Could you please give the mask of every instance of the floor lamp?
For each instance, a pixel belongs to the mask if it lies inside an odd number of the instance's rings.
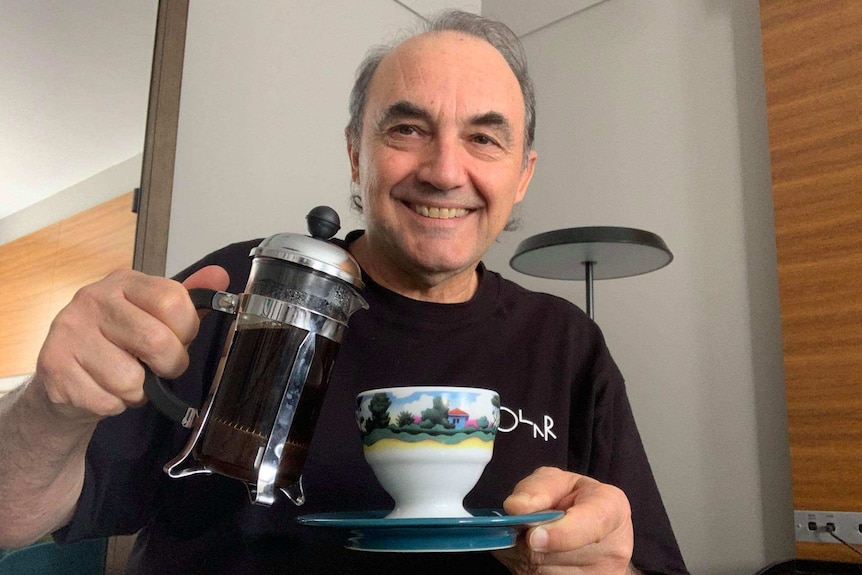
[[[510,267],[522,273],[539,278],[586,281],[586,312],[594,320],[594,280],[614,279],[644,274],[664,267],[672,261],[673,256],[662,238],[650,232],[632,228],[603,226],[599,227],[577,227],[546,232],[529,237],[519,244],[510,260]]]

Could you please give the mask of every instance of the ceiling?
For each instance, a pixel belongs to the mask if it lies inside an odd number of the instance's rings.
[[[140,153],[143,147],[157,7],[157,0],[1,0],[0,5],[0,177],[0,220]],[[428,14],[451,5],[482,12],[507,23],[522,36],[603,0],[544,0],[540,3],[515,0],[394,0],[419,14]]]

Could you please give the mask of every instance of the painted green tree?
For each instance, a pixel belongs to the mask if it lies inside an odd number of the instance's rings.
[[[421,415],[422,423],[425,423],[425,426],[441,425],[445,428],[449,429],[454,428],[454,424],[449,422],[448,417],[449,408],[447,403],[445,403],[442,397],[434,397],[432,407],[422,411]]]
[[[371,415],[366,422],[366,431],[370,432],[375,429],[379,429],[388,428],[390,421],[390,416],[388,410],[391,405],[391,401],[385,393],[375,393],[372,397],[369,403],[369,410]]]
[[[414,424],[414,415],[408,411],[403,411],[398,414],[396,421],[396,425],[399,427],[405,427]]]

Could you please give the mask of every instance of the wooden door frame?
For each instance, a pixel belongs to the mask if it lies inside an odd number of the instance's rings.
[[[133,265],[133,269],[154,275],[165,275],[166,261],[175,160],[189,0],[159,0],[144,147]]]
[[[133,269],[162,277],[165,273],[177,137],[189,0],[159,0],[143,156],[133,260]],[[127,560],[137,535],[109,537],[106,555],[105,575],[119,575],[124,573]]]

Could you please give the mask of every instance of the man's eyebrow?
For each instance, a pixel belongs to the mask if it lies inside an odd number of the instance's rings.
[[[498,133],[502,135],[508,145],[512,140],[512,128],[510,123],[504,115],[498,112],[492,111],[474,116],[470,119],[469,125],[476,126],[483,126],[495,128]]]
[[[399,101],[386,108],[377,123],[379,128],[403,119],[416,119],[430,122],[430,114],[422,108],[408,101]]]

